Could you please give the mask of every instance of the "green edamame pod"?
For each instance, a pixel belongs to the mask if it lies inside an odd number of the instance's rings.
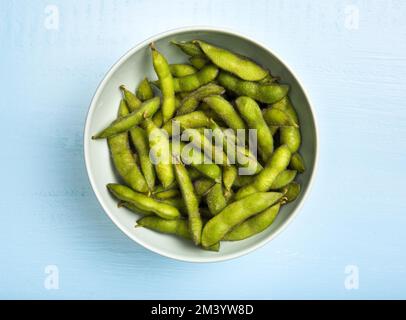
[[[217,115],[219,115],[222,120],[231,128],[235,130],[242,129],[247,129],[244,122],[230,103],[221,96],[217,95],[213,95],[202,99],[211,109],[215,111]]]
[[[292,156],[289,166],[291,168],[298,171],[298,172],[303,173],[305,170],[305,166],[304,161],[302,157],[299,153],[295,152]]]
[[[203,175],[216,181],[221,181],[221,171],[220,167],[216,164],[211,162],[200,150],[194,148],[193,145],[188,145],[179,141],[174,139],[171,143],[171,149],[174,156],[182,159],[184,163],[190,165],[198,171]]]
[[[289,89],[289,85],[282,85],[274,83],[267,84],[262,84],[257,82],[247,81],[241,80],[234,76],[229,73],[224,72],[220,72],[217,79],[220,85],[233,92],[239,96],[247,96],[252,98],[260,102],[267,103],[274,103],[280,100],[287,95]]]
[[[263,68],[254,62],[245,57],[235,54],[225,49],[217,47],[213,45],[203,41],[198,40],[193,43],[197,43],[206,56],[216,65],[220,68],[227,71],[232,73],[244,80],[255,81],[260,80],[264,78],[268,75],[268,71]]]
[[[269,227],[274,221],[278,214],[280,208],[280,204],[278,203],[250,218],[245,221],[231,230],[230,232],[226,234],[223,240],[228,241],[236,241],[246,239],[259,233],[263,231]]]
[[[131,92],[123,85],[122,86],[121,84],[120,89],[122,92],[124,99],[126,102],[128,107],[131,112],[137,109],[141,106],[142,102],[142,101],[139,100],[136,95]]]
[[[222,184],[220,183],[216,183],[208,192],[206,196],[206,202],[208,207],[210,211],[213,216],[217,214],[227,206],[227,202],[224,196],[223,191]]]
[[[162,203],[151,198],[141,193],[136,192],[129,188],[123,185],[111,183],[107,185],[108,190],[117,198],[120,200],[131,203],[142,210],[153,212],[162,218],[167,219],[174,219],[179,218],[180,214],[179,210],[169,205]]]
[[[170,121],[166,122],[163,128],[168,134],[170,136],[172,136],[173,132],[172,131],[174,123],[174,121],[177,121],[179,125],[179,129],[194,128],[206,127],[210,124],[210,120],[203,111],[195,111],[193,112],[182,115],[177,116],[175,117]]]
[[[143,210],[139,208],[135,205],[132,203],[131,203],[124,201],[120,201],[118,204],[118,206],[119,208],[124,207],[135,213],[140,214],[151,216],[149,215],[155,215],[153,212],[149,211]]]
[[[219,95],[224,93],[224,88],[212,83],[203,86],[192,92],[182,99],[180,106],[177,110],[177,114],[180,115],[189,113],[195,110],[198,106],[201,100],[206,97],[212,95]]]
[[[197,70],[194,66],[187,64],[171,64],[169,65],[171,73],[173,77],[182,77],[187,76],[193,74],[197,72]]]
[[[152,120],[157,127],[160,128],[162,127],[163,123],[163,119],[162,110],[158,110],[154,115],[152,118]]]
[[[216,243],[223,239],[224,236],[233,228],[252,216],[262,211],[271,206],[282,197],[282,193],[270,192],[257,192],[259,193],[252,194],[243,199],[234,202],[225,207],[221,212],[207,222],[203,229],[201,242],[203,247],[207,247]]]
[[[263,117],[268,125],[271,126],[285,127],[288,126],[298,127],[298,124],[284,111],[279,109],[273,108],[268,108],[263,111]]]
[[[236,167],[232,165],[228,166],[224,166],[223,171],[223,183],[226,190],[229,191],[233,185],[238,175],[238,171]]]
[[[190,179],[193,181],[197,179],[202,178],[203,176],[196,168],[192,167],[188,167],[187,169]]]
[[[108,138],[108,144],[113,162],[116,169],[119,174],[127,184],[131,186],[135,190],[141,192],[146,192],[148,188],[147,184],[139,168],[138,167],[133,154],[130,148],[129,139],[127,132],[125,132]],[[121,100],[118,115],[120,117],[126,116],[129,112],[125,100]]]
[[[151,45],[152,57],[154,69],[159,79],[161,92],[162,92],[162,107],[163,121],[164,123],[171,119],[175,111],[175,101],[174,80],[170,71],[168,63],[164,56],[155,49],[153,45]]]
[[[171,185],[175,180],[175,178],[172,165],[169,139],[165,131],[159,128],[155,125],[151,119],[146,119],[142,124],[146,131],[148,135],[150,150],[150,159],[153,163],[155,165],[156,173],[164,188]]]
[[[151,86],[147,78],[144,78],[140,83],[137,89],[136,94],[137,98],[142,101],[145,101],[153,98],[154,96],[154,94]]]
[[[240,188],[253,182],[255,178],[255,176],[251,175],[238,175],[234,183],[234,186],[238,188]]]
[[[202,178],[197,180],[194,183],[194,189],[197,196],[201,197],[205,196],[210,189],[214,186],[216,182],[215,183],[212,179]]]
[[[180,163],[175,163],[174,166],[176,178],[181,191],[184,202],[185,202],[188,214],[189,225],[189,229],[192,236],[193,242],[198,246],[201,242],[201,234],[203,225],[199,210],[199,203],[195,193],[194,192],[194,188],[192,182],[189,177],[186,168]]]
[[[147,133],[146,134],[145,130],[139,127],[133,127],[130,131],[131,138],[138,155],[142,172],[145,178],[145,180],[150,190],[153,190],[155,183],[155,177],[156,179],[155,171],[153,165],[150,160],[149,155],[149,145]]]
[[[193,57],[189,58],[189,62],[197,69],[199,70],[203,68],[203,67],[209,63],[209,59],[208,61],[205,57],[201,57],[197,56],[195,57]]]
[[[96,139],[105,138],[124,132],[135,126],[139,124],[146,118],[153,116],[159,108],[160,104],[160,97],[156,97],[142,103],[140,107],[129,114],[116,120],[112,122],[112,124],[103,130],[95,136],[92,137],[92,139]]]
[[[256,102],[251,98],[243,96],[237,98],[235,102],[238,110],[241,115],[247,124],[250,129],[256,129],[257,135],[257,139],[259,151],[264,162],[268,161],[271,156],[273,152],[273,138],[270,130],[262,115],[261,109]]]
[[[278,175],[287,168],[291,158],[291,153],[289,149],[285,144],[277,148],[265,167],[260,173],[256,175],[254,181],[250,184],[243,187],[236,193],[236,199],[241,199],[253,193],[258,192],[264,192],[270,190],[271,186]]]
[[[281,189],[281,191],[286,199],[287,202],[291,202],[295,200],[299,195],[301,190],[301,188],[300,184],[294,181],[285,187]]]
[[[175,198],[162,199],[158,201],[162,201],[160,202],[170,205],[178,209],[182,215],[187,216],[187,211],[186,206],[182,198],[180,197],[173,197]]]
[[[204,67],[196,73],[186,76],[173,79],[174,87],[175,92],[193,91],[206,84],[214,80],[217,76],[219,72],[218,68],[211,64]],[[159,81],[159,85],[161,86],[161,81]]]
[[[186,54],[192,57],[197,57],[204,56],[204,54],[203,52],[198,45],[195,44],[190,41],[172,41],[170,42],[179,48]]]
[[[153,197],[158,199],[163,200],[170,199],[176,197],[180,195],[180,191],[177,189],[167,189],[169,190],[165,190],[157,192],[156,191],[153,193]]]
[[[275,190],[280,189],[284,187],[290,183],[295,179],[297,172],[296,170],[284,170],[277,176],[271,186],[271,190]]]
[[[288,146],[292,153],[297,152],[300,146],[301,142],[301,138],[300,129],[295,127],[280,127],[280,143]],[[288,97],[285,97],[278,102],[273,104],[272,107],[273,108],[281,110],[287,113],[295,122],[295,123],[299,124],[297,115],[295,110]]]

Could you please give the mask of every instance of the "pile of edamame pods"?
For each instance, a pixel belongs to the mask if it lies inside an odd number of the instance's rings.
[[[165,57],[151,44],[152,65],[157,75],[157,80],[142,79],[134,93],[120,85],[123,97],[119,105],[117,118],[106,128],[93,137],[94,140],[106,137],[114,166],[122,183],[108,183],[107,188],[119,201],[119,206],[145,215],[135,224],[158,232],[176,235],[187,239],[203,249],[219,251],[221,241],[233,241],[242,240],[262,232],[274,222],[282,205],[296,199],[300,192],[300,184],[295,181],[296,176],[305,170],[304,160],[298,152],[301,142],[298,116],[288,96],[289,86],[282,83],[267,70],[249,58],[201,40],[188,41],[172,41],[173,45],[186,54],[189,63],[169,64]],[[237,131],[252,129],[256,134],[257,150],[252,150]],[[187,131],[186,141],[182,138]]]

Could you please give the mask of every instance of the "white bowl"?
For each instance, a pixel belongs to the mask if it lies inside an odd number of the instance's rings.
[[[87,172],[93,189],[100,203],[108,215],[119,228],[128,236],[139,244],[150,250],[167,257],[190,262],[210,262],[226,260],[243,255],[260,247],[275,237],[293,218],[298,212],[310,190],[317,163],[317,129],[313,110],[306,93],[301,83],[284,61],[269,49],[254,40],[234,32],[207,27],[187,27],[159,34],[137,45],[118,60],[108,72],[99,86],[92,100],[86,120],[84,136],[84,149]],[[290,97],[298,113],[301,125],[302,143],[300,151],[305,161],[308,170],[297,178],[302,187],[301,195],[293,202],[283,207],[276,220],[271,227],[259,234],[246,240],[235,242],[222,242],[220,252],[205,251],[196,247],[187,241],[168,235],[161,234],[142,228],[134,228],[135,222],[140,216],[123,208],[118,208],[116,199],[111,196],[105,187],[107,183],[116,182],[117,178],[113,170],[106,141],[102,140],[91,140],[91,136],[105,127],[116,117],[118,106],[121,96],[118,86],[124,84],[130,89],[134,90],[139,81],[147,75],[151,80],[155,78],[148,46],[150,42],[155,42],[157,48],[164,53],[170,63],[178,63],[187,61],[187,57],[177,48],[169,44],[169,40],[190,40],[202,39],[237,52],[253,59],[271,70],[272,74],[280,76],[283,83],[287,83],[291,86]]]

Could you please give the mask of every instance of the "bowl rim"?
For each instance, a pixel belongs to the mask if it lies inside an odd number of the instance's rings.
[[[249,36],[228,28],[207,26],[185,26],[158,33],[137,44],[130,49],[115,62],[105,74],[98,86],[92,98],[86,117],[84,132],[83,137],[84,156],[87,175],[93,191],[99,203],[105,212],[118,228],[131,239],[145,248],[162,256],[180,261],[199,263],[217,262],[229,260],[243,256],[265,245],[279,235],[293,220],[302,208],[313,187],[319,159],[319,148],[318,144],[319,134],[315,110],[307,92],[301,80],[285,61],[277,54],[262,43],[253,39]],[[151,246],[148,242],[135,238],[132,233],[126,231],[126,229],[116,216],[109,212],[108,208],[97,186],[90,167],[90,156],[89,145],[91,141],[90,122],[96,107],[96,104],[106,84],[110,79],[114,73],[121,65],[125,61],[133,54],[150,43],[165,37],[191,31],[210,32],[216,32],[238,37],[252,43],[273,55],[292,75],[297,81],[307,100],[310,109],[315,131],[315,145],[314,164],[307,187],[303,195],[301,200],[293,210],[288,218],[271,235],[249,247],[234,253],[209,257],[189,257],[179,254],[172,254]]]

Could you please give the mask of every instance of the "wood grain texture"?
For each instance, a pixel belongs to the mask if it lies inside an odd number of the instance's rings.
[[[406,178],[406,41],[406,3],[402,1],[230,1],[53,1],[50,9],[49,1],[20,1],[0,2],[0,69],[2,129],[0,224],[3,230],[0,234],[0,298],[223,298],[406,298],[406,261],[405,244],[406,211],[404,182]],[[303,81],[316,109],[320,131],[320,165],[314,189],[297,219],[270,244],[242,258],[222,263],[198,265],[173,261],[150,252],[134,243],[118,230],[101,209],[87,180],[82,151],[82,134],[86,112],[94,91],[108,69],[126,50],[153,34],[184,25],[207,25],[232,28],[265,43],[287,61]],[[59,266],[60,290],[46,290],[44,268],[48,265]],[[344,285],[346,265],[359,266],[360,285],[358,290],[346,290]],[[56,7],[59,13],[58,28],[47,19]],[[358,28],[350,19],[355,10],[359,13]]]

